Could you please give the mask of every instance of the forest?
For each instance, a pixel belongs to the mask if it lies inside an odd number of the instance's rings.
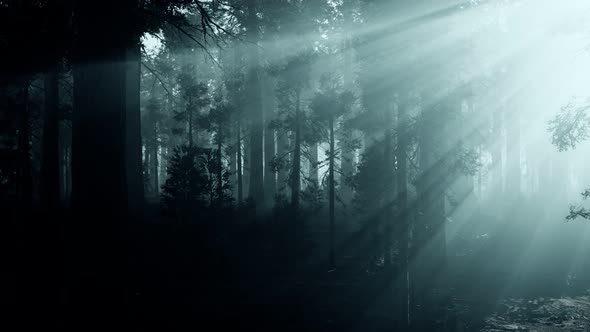
[[[590,331],[590,2],[575,0],[0,0],[0,219],[2,223],[4,298],[10,330],[106,331],[363,331],[439,332],[500,331]]]

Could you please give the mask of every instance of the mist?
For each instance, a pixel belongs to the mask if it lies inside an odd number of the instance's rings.
[[[395,0],[281,0],[135,1],[0,1],[0,206],[8,241],[8,299],[18,326],[82,330],[122,328],[134,330],[191,330],[198,329],[264,331],[590,331],[590,159],[590,2],[575,0],[562,3],[546,0]]]

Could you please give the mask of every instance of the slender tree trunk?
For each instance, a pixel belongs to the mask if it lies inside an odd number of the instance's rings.
[[[353,66],[354,56],[354,51],[352,45],[352,35],[347,35],[343,43],[344,49],[343,55],[344,57],[344,85],[346,90],[353,91],[354,87],[354,70]],[[354,158],[355,151],[341,147],[341,156],[340,160],[342,177],[346,179],[350,178],[353,174],[355,169]],[[351,186],[345,184],[345,182],[341,178],[340,183],[339,195],[344,202],[351,202],[353,195],[353,191]],[[351,15],[348,16],[352,19]]]
[[[248,1],[248,6],[247,31],[250,44],[248,46],[248,69],[246,79],[246,87],[249,100],[248,105],[248,112],[250,123],[250,133],[249,188],[249,195],[259,208],[264,204],[264,180],[263,139],[263,112],[261,102],[261,96],[259,70],[259,54],[258,43],[259,39],[257,10],[255,1]]]
[[[71,180],[71,147],[67,147],[64,152],[65,154],[65,197],[68,207],[71,203],[71,191],[72,187]]]
[[[298,90],[296,97],[296,108],[294,138],[293,154],[291,176],[291,204],[294,214],[297,214],[299,210],[301,183],[301,134],[300,101],[300,93]]]
[[[129,211],[134,215],[139,215],[142,211],[145,196],[144,187],[142,156],[141,120],[140,109],[140,92],[141,70],[141,53],[139,40],[136,44],[128,48],[126,52],[126,69],[125,73],[126,79],[126,115],[127,119],[126,124],[126,155],[127,185],[129,204]]]
[[[237,161],[237,150],[236,148],[232,148],[227,150],[227,152],[229,155],[229,165],[228,170],[230,174],[229,180],[232,187],[233,197],[233,198],[237,199],[237,165],[236,167]]]
[[[277,146],[277,155],[282,158],[284,158],[288,160],[289,142],[288,138],[286,133],[278,133]],[[277,173],[277,185],[279,193],[285,193],[285,188],[287,184],[288,180],[288,174],[286,168],[280,168]]]
[[[190,95],[189,97],[187,106],[188,124],[188,143],[191,148],[193,145],[193,123],[192,104],[192,99]]]
[[[503,145],[502,134],[502,115],[503,113],[501,108],[499,108],[494,111],[492,121],[492,140],[490,149],[492,160],[492,196],[495,198],[493,202],[497,203],[499,198],[503,192],[503,186],[502,152]]]
[[[393,205],[396,194],[395,167],[394,144],[394,134],[393,130],[394,122],[394,109],[386,110],[385,119],[385,131],[384,144],[383,159],[386,166],[385,169],[386,174],[383,174],[383,179],[386,183],[387,188],[385,200],[385,207],[383,217],[384,219],[385,231],[382,238],[382,246],[385,266],[390,267],[391,263],[391,253],[394,237],[393,231],[394,227],[394,209]]]
[[[153,137],[152,138],[153,141],[151,155],[150,159],[151,163],[151,169],[150,173],[152,177],[153,189],[153,196],[157,198],[159,195],[159,173],[158,169],[159,165],[158,156],[158,152],[159,148],[158,139],[157,123],[154,122],[152,132]]]
[[[507,121],[506,128],[507,126],[507,142],[509,142],[507,152],[507,186],[506,190],[509,196],[514,200],[518,199],[520,197],[521,189],[521,173],[520,160],[521,156],[520,133],[520,118],[518,110],[513,110],[510,115],[510,121]]]
[[[32,204],[32,172],[30,134],[30,114],[28,102],[29,102],[29,83],[27,80],[24,84],[21,90],[21,105],[22,109],[20,110],[18,123],[19,127],[17,140],[19,161],[18,163],[17,176],[17,196],[19,203],[23,209],[29,209]]]
[[[399,265],[398,286],[399,284],[400,302],[399,310],[400,318],[400,330],[404,331],[408,329],[410,316],[409,305],[410,277],[408,269],[409,239],[408,194],[408,182],[407,167],[408,159],[407,152],[410,140],[408,136],[408,118],[406,104],[402,102],[397,108],[398,112],[397,119],[397,146],[396,150],[397,172],[396,174],[397,204],[399,210],[398,233]],[[406,96],[401,97],[406,99]]]
[[[217,172],[217,189],[216,187],[217,194],[217,198],[220,204],[222,203],[223,193],[223,169],[222,150],[222,146],[221,127],[217,135],[217,159],[218,163]]]
[[[59,112],[58,77],[57,68],[52,68],[46,73],[44,78],[45,98],[45,108],[43,124],[41,183],[41,201],[42,205],[45,210],[53,210],[58,209],[60,194],[59,147]]]
[[[329,242],[330,248],[329,259],[330,269],[333,269],[335,266],[335,234],[335,193],[334,172],[335,162],[334,158],[335,152],[334,121],[334,118],[330,118],[330,144],[329,167],[329,237],[330,235]]]
[[[241,128],[241,124],[238,120],[237,128],[236,132],[237,132],[236,136],[237,156],[237,182],[238,202],[240,205],[243,201],[243,180],[242,173],[243,175],[242,164],[242,151]]]

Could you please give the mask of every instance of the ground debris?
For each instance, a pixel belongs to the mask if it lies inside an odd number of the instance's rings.
[[[501,302],[497,311],[485,320],[485,327],[482,331],[488,332],[511,331],[547,332],[566,331],[590,331],[590,295],[576,297],[566,297],[557,299],[549,298],[542,298],[529,300],[519,299],[510,299]]]

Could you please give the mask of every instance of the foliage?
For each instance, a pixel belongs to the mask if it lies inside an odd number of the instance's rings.
[[[200,208],[205,208],[214,205],[226,205],[232,201],[230,192],[231,188],[229,181],[230,172],[224,171],[221,179],[217,179],[215,172],[219,164],[216,154],[210,149],[187,145],[183,145],[175,148],[169,162],[167,171],[168,178],[162,188],[162,201],[166,211],[173,215],[190,213],[190,211],[196,211]],[[218,181],[223,181],[223,197],[217,197],[216,188]]]
[[[549,123],[549,128],[548,128],[552,135],[552,143],[557,147],[559,151],[566,151],[570,149],[574,149],[576,145],[590,137],[590,117],[587,111],[590,109],[590,105],[576,106],[572,101],[562,108],[560,112]]]
[[[579,217],[583,218],[584,219],[590,219],[590,210],[587,209],[583,207],[579,206],[572,205],[571,207],[570,205],[570,210],[569,214],[566,218],[566,220],[573,220]],[[590,189],[586,189],[585,191],[581,193],[581,197],[582,196],[584,200],[589,198],[590,196]]]

